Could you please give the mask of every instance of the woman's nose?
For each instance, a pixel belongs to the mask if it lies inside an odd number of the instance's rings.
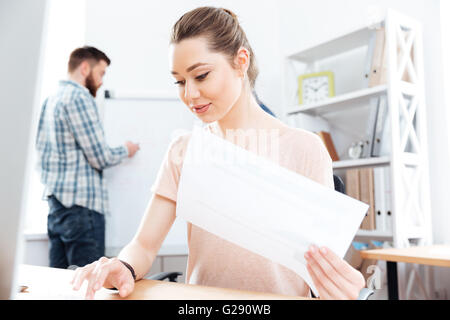
[[[196,85],[191,83],[186,82],[185,89],[185,98],[187,101],[191,101],[194,99],[198,98],[200,95],[200,93]]]

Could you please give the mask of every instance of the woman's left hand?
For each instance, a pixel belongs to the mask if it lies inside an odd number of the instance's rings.
[[[309,250],[305,253],[305,258],[307,262],[307,268],[318,291],[320,299],[332,299],[336,300],[341,299],[357,299],[360,291],[365,287],[365,281],[363,276],[360,272],[349,265],[346,261],[339,257],[329,249],[325,247],[317,248],[317,246],[312,245]]]

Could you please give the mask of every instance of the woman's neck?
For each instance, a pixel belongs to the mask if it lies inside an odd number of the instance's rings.
[[[221,119],[217,121],[217,123],[222,133],[225,135],[227,130],[232,130],[243,129],[243,130],[267,128],[268,116],[265,111],[261,109],[250,90],[243,90],[243,92],[230,111]]]

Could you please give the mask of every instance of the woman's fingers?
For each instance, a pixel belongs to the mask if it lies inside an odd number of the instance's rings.
[[[99,278],[106,278],[106,277],[109,273],[109,265],[108,261],[110,260],[105,257],[101,257],[95,264],[95,266],[91,273],[87,276],[88,281],[88,285],[86,291],[86,296],[85,294],[86,299],[93,299],[95,294],[95,290],[96,291],[101,288],[99,286],[97,290],[97,285]]]
[[[323,299],[331,299],[329,292],[324,288],[315,272],[310,264],[308,262],[307,267],[307,269],[313,281],[317,291],[318,291],[318,298]]]
[[[104,284],[106,279],[109,274],[109,272],[107,272],[104,270],[103,269],[101,273],[100,271],[97,275],[96,279],[95,279],[93,287],[96,291],[103,287]]]
[[[322,250],[322,248],[318,251],[316,247],[312,254],[312,259],[310,261],[313,265],[317,265],[318,269],[320,269],[320,273],[327,278],[328,282],[332,282],[327,286],[333,287],[333,292],[334,291],[339,291],[339,296],[342,294],[348,298],[352,298],[355,291],[354,285],[350,282],[337,271],[335,265],[333,265],[323,256],[327,254],[327,252]]]
[[[317,279],[321,284],[334,299],[339,299],[343,298],[348,299],[356,299],[360,291],[364,286],[364,279],[361,273],[354,269],[344,261],[327,248],[322,248],[319,250],[316,246],[311,246],[310,251],[304,255],[310,265]]]
[[[119,295],[123,298],[129,295],[133,290],[133,285],[130,284],[126,282],[123,283],[123,284],[119,286]]]
[[[319,251],[323,257],[327,260],[329,264],[331,264],[339,274],[350,282],[357,286],[361,285],[361,280],[364,287],[364,280],[360,272],[354,272],[358,270],[356,270],[352,267],[345,261],[337,256],[333,251],[326,247],[322,247]]]
[[[80,268],[76,268],[74,278],[72,279],[73,289],[74,290],[79,290],[81,286],[88,274],[92,271],[95,266],[94,263],[93,263]]]
[[[320,294],[320,297],[324,299],[345,299],[345,296],[342,291],[335,283],[331,278],[329,274],[325,273],[328,271],[324,271],[322,267],[314,258],[309,255],[307,259],[309,267],[313,274],[312,276],[315,278],[315,284]]]
[[[109,259],[105,257],[103,257],[98,260],[81,268],[77,268],[71,281],[74,290],[79,290],[85,281],[88,281],[85,296],[86,299],[93,299],[96,291],[98,291],[103,285],[111,273],[113,260]]]

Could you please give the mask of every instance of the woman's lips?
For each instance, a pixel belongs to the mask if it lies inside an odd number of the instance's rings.
[[[197,114],[206,112],[209,108],[211,104],[210,102],[209,104],[203,105],[194,106],[193,108],[194,112],[199,113]]]

